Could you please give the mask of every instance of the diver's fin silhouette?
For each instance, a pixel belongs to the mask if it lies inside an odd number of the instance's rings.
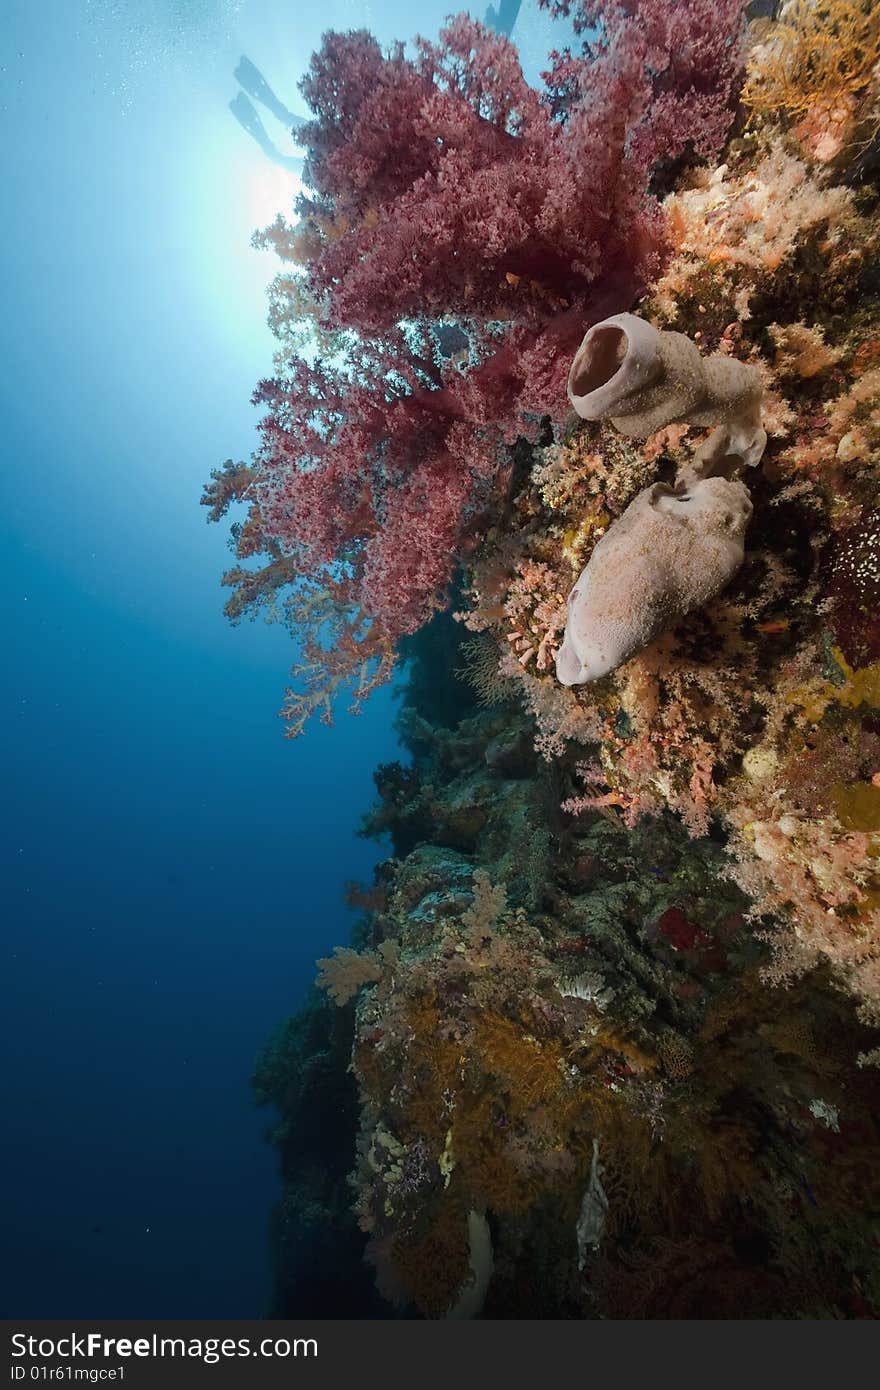
[[[305,161],[300,157],[284,155],[276,146],[269,136],[258,114],[250,100],[242,91],[229,104],[229,109],[243,128],[256,142],[269,159],[286,169],[301,175]]]
[[[498,33],[510,37],[521,7],[521,0],[499,0],[498,8],[490,4],[488,8],[483,22],[486,27],[494,30]]]
[[[304,118],[289,111],[278,98],[254,63],[243,55],[233,74],[240,85],[250,96],[268,109],[276,119],[293,131],[297,130],[306,123]]]

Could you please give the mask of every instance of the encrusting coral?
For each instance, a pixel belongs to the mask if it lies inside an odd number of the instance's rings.
[[[518,684],[537,721],[537,744],[555,759],[579,745],[582,789],[565,800],[574,811],[618,809],[629,825],[668,806],[698,835],[708,832],[712,819],[729,838],[733,871],[755,896],[754,921],[772,932],[778,962],[767,978],[783,980],[810,961],[826,959],[871,1018],[878,1012],[878,838],[869,807],[878,758],[868,754],[878,696],[869,674],[880,653],[876,620],[877,429],[876,365],[880,331],[874,264],[879,243],[871,193],[854,194],[775,145],[766,126],[760,143],[752,138],[731,146],[727,162],[712,176],[697,172],[666,201],[676,253],[640,312],[683,329],[706,351],[746,362],[763,381],[762,417],[770,439],[763,462],[751,475],[752,518],[743,565],[724,591],[658,628],[655,640],[608,676],[576,691],[552,690],[545,669],[499,656],[500,670]],[[518,503],[521,530],[490,541],[473,570],[471,627],[485,626],[504,642],[508,604],[529,565],[542,564],[544,593],[568,593],[611,546],[634,498],[652,484],[678,487],[691,461],[689,428],[671,423],[643,442],[616,439],[607,425],[589,422],[561,429],[539,457]],[[558,618],[535,605],[530,634],[533,653],[549,642],[559,652]],[[615,597],[610,576],[596,610],[610,611]],[[839,749],[864,748],[860,762],[841,758]],[[814,768],[808,797],[799,773]]]
[[[305,1295],[298,1241],[321,1269],[369,1267],[385,1303],[415,1316],[863,1318],[880,1311],[880,1044],[880,157],[873,132],[876,73],[860,64],[875,36],[850,5],[788,5],[741,44],[744,5],[703,0],[562,3],[580,38],[554,61],[543,97],[525,86],[512,48],[463,20],[409,58],[362,35],[328,36],[307,80],[311,180],[296,228],[275,230],[325,336],[326,356],[289,363],[258,394],[268,409],[259,459],[220,471],[206,496],[215,516],[240,497],[252,506],[236,536],[242,560],[265,549],[264,569],[234,571],[235,616],[287,594],[307,641],[292,722],[330,713],[333,690],[366,669],[360,693],[388,674],[404,632],[403,761],[381,766],[364,832],[389,839],[349,946],[321,962],[320,993],[266,1052],[258,1092],[279,1107],[285,1190],[278,1223],[279,1314],[297,1316]],[[794,52],[785,102],[772,100],[783,52]],[[351,1276],[365,1316],[376,1314],[375,1294]],[[840,92],[828,64],[829,40],[841,42]],[[842,102],[843,124],[819,128]]]

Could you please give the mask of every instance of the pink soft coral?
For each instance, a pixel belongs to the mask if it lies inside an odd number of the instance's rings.
[[[557,60],[545,98],[525,83],[513,44],[463,16],[450,21],[436,44],[417,39],[411,59],[398,43],[386,54],[366,31],[327,35],[301,87],[315,117],[301,134],[310,151],[298,227],[276,223],[269,238],[284,257],[305,267],[280,283],[300,287],[332,359],[293,355],[254,397],[266,408],[245,529],[251,555],[261,537],[271,558],[268,583],[327,578],[353,669],[426,621],[442,599],[460,554],[509,457],[508,446],[542,414],[563,415],[569,354],[589,323],[627,305],[663,257],[663,222],[647,188],[657,159],[675,157],[689,140],[701,154],[716,148],[728,121],[740,7],[726,0],[708,25],[704,5],[693,2],[673,21],[655,1],[584,9],[601,21],[595,50]],[[237,569],[231,582],[264,599],[266,586]],[[236,495],[218,479],[210,500]]]

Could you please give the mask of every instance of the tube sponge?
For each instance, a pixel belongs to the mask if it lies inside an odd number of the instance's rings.
[[[470,1276],[461,1289],[455,1302],[445,1316],[451,1320],[466,1320],[478,1317],[482,1310],[494,1269],[494,1261],[490,1229],[485,1215],[471,1209],[468,1214],[468,1229],[470,1253]]]
[[[697,453],[695,474],[729,469],[737,463],[752,467],[760,461],[767,440],[760,422],[762,383],[756,367],[722,355],[703,357],[694,343],[683,334],[659,330],[634,314],[622,313],[595,324],[586,334],[572,364],[568,382],[568,395],[577,414],[588,420],[607,419],[627,437],[644,438],[673,421],[718,427]]]
[[[676,624],[681,617],[704,604],[728,583],[743,562],[745,533],[753,508],[745,485],[721,476],[695,480],[688,488],[675,490],[657,483],[641,491],[596,546],[568,598],[568,620],[556,663],[557,678],[566,687],[595,680],[611,672]]]

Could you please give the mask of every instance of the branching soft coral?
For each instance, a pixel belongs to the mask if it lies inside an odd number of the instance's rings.
[[[738,75],[736,42],[743,5],[732,0],[710,6],[700,0],[672,8],[653,0],[631,5],[608,3],[584,7],[584,20],[600,27],[581,57],[559,58],[547,77],[551,93],[566,84],[565,110],[547,104],[524,82],[513,45],[460,15],[443,30],[438,46],[419,39],[412,62],[397,45],[386,58],[366,34],[330,35],[314,60],[302,90],[319,118],[302,132],[313,153],[310,170],[315,196],[303,200],[300,210],[320,249],[308,267],[310,282],[327,296],[327,318],[337,325],[380,333],[406,316],[443,313],[482,323],[509,319],[544,336],[561,310],[582,315],[597,282],[619,266],[627,274],[643,272],[655,255],[658,227],[655,208],[645,194],[657,160],[673,158],[692,142],[702,156],[717,152],[731,117],[730,102]],[[536,385],[520,367],[517,373],[528,395]],[[559,347],[547,341],[538,356],[558,355]]]
[[[805,644],[795,659],[781,669],[775,689],[768,694],[764,733],[743,761],[743,772],[725,790],[725,814],[731,833],[732,873],[752,899],[754,918],[774,916],[778,924],[771,936],[776,961],[767,975],[778,983],[788,981],[824,960],[858,1001],[863,1020],[880,1026],[880,841],[874,778],[880,775],[880,741],[876,738],[874,709],[880,701],[880,666],[854,671],[836,649],[828,666],[824,655]],[[825,665],[830,677],[820,674]]]
[[[880,15],[873,0],[786,0],[775,23],[759,23],[742,100],[756,115],[777,119],[782,112],[795,124],[795,132],[813,156],[823,162],[835,158],[863,124],[868,124],[867,140],[880,126]]]
[[[731,306],[742,320],[748,317],[752,288],[780,268],[806,234],[827,224],[829,237],[839,241],[855,204],[850,189],[828,185],[799,160],[775,144],[755,164],[733,169],[724,163],[712,172],[700,171],[691,186],[671,194],[665,203],[675,257],[654,291],[660,311],[676,323],[682,314],[682,298],[700,291],[697,281],[707,266],[721,268],[729,282],[738,281],[736,297],[731,296]]]
[[[503,482],[510,446],[541,414],[563,416],[569,351],[591,321],[628,305],[663,259],[663,217],[648,187],[656,165],[686,150],[714,153],[729,122],[738,69],[739,2],[713,8],[695,0],[669,16],[655,0],[634,4],[603,4],[582,14],[599,27],[582,55],[555,57],[546,98],[526,84],[512,43],[462,16],[448,22],[437,43],[417,39],[410,57],[398,43],[386,53],[366,31],[327,35],[301,86],[314,117],[300,134],[309,151],[297,226],[279,220],[257,240],[276,249],[287,267],[272,287],[271,320],[282,343],[275,377],[261,383],[253,399],[264,408],[261,448],[248,479],[250,556],[262,536],[271,561],[258,581],[236,568],[227,581],[247,594],[238,611],[252,610],[274,585],[308,581],[343,592],[348,641],[337,649],[322,692],[318,675],[291,728],[298,732],[304,708],[330,709],[333,692],[347,679],[363,689],[363,665],[423,624],[439,606],[486,505]],[[215,519],[240,493],[225,476],[206,497]],[[314,674],[331,639],[310,641],[305,666]],[[315,358],[302,343],[311,324],[327,356]]]
[[[706,159],[718,154],[732,119],[742,74],[741,28],[744,5],[741,0],[683,0],[673,5],[664,0],[540,0],[552,13],[572,16],[576,30],[587,35],[582,59],[569,53],[559,56],[548,80],[563,108],[582,83],[600,88],[624,71],[628,75],[625,90],[635,114],[626,153],[638,168],[651,167],[660,157],[671,162],[690,148]]]

